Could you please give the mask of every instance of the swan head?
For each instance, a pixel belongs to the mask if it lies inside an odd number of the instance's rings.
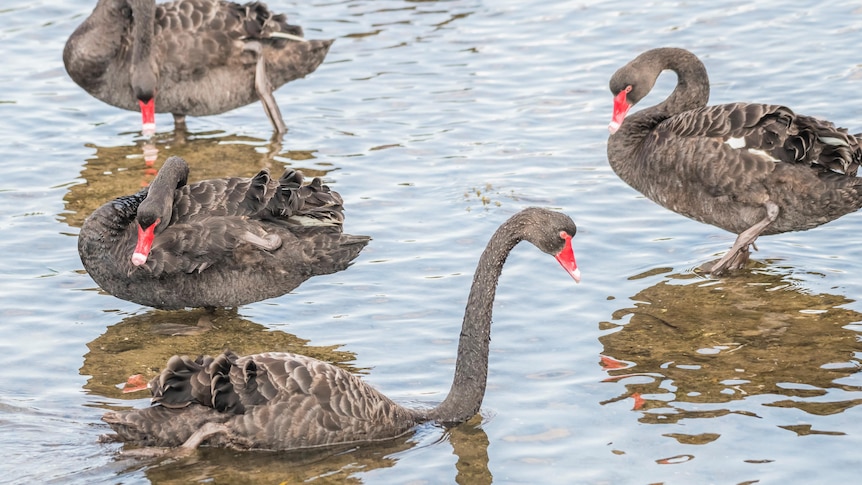
[[[581,275],[576,260],[572,245],[572,239],[577,231],[576,225],[570,217],[563,213],[536,207],[531,207],[523,210],[509,219],[511,223],[521,226],[522,237],[544,252],[553,256],[576,282],[580,282]]]
[[[609,84],[610,91],[614,95],[613,112],[612,119],[608,128],[611,134],[615,133],[620,127],[630,108],[636,104],[651,91],[661,70],[655,67],[653,51],[647,51],[616,71],[610,79]]]
[[[646,51],[617,70],[610,79],[609,87],[614,99],[613,117],[609,125],[609,131],[613,134],[619,129],[629,109],[640,101],[650,93],[661,73],[666,70],[674,71],[677,75],[677,86],[668,98],[660,104],[662,112],[672,114],[706,106],[709,96],[709,80],[703,63],[692,53],[684,49],[669,47],[662,47]]]

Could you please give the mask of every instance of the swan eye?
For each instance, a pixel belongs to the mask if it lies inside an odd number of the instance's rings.
[[[628,85],[625,89],[626,94],[627,93],[631,92],[633,88],[632,85]]]

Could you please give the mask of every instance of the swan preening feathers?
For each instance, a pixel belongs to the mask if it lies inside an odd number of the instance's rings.
[[[321,64],[331,44],[332,40],[305,40],[301,27],[288,24],[286,16],[273,13],[261,2],[237,3],[220,0],[179,0],[158,4],[153,0],[99,0],[92,13],[70,36],[63,52],[64,65],[71,78],[94,97],[113,106],[142,113],[144,135],[155,133],[155,112],[173,113],[176,126],[183,126],[185,115],[200,116],[219,114],[260,100],[276,132],[283,133],[286,127],[272,92],[284,84],[310,74]]]
[[[576,231],[574,222],[562,213],[536,208],[528,208],[514,215],[495,232],[479,260],[468,299],[461,331],[452,386],[444,401],[432,409],[407,408],[394,402],[356,376],[341,368],[309,357],[286,353],[265,353],[239,357],[229,351],[214,357],[191,358],[176,356],[171,358],[162,373],[150,382],[154,405],[149,408],[106,413],[103,418],[115,431],[118,439],[138,445],[193,448],[201,444],[247,449],[293,450],[390,439],[404,434],[417,424],[429,421],[452,424],[464,422],[477,413],[483,400],[487,380],[491,319],[496,286],[508,253],[522,240],[527,240],[544,252],[553,255],[576,281],[581,278],[570,242]]]
[[[786,106],[749,103],[736,103],[707,106],[710,84],[704,64],[691,52],[677,48],[656,48],[643,53],[617,71],[610,80],[610,89],[615,98],[607,150],[610,165],[622,180],[652,200],[671,210],[696,220],[739,234],[731,250],[709,269],[715,275],[744,266],[749,256],[749,248],[759,236],[811,229],[862,208],[862,179],[855,177],[862,155],[858,138],[830,122],[796,113]],[[678,76],[677,86],[666,100],[627,116],[628,110],[649,93],[660,73],[672,69]]]
[[[161,309],[178,309],[188,307],[233,307],[286,294],[311,276],[333,273],[347,268],[369,241],[368,237],[342,234],[343,216],[342,198],[317,178],[304,186],[302,174],[289,168],[280,179],[271,178],[268,170],[261,170],[255,177],[214,179],[188,184],[189,167],[180,157],[170,157],[149,187],[135,194],[118,198],[103,205],[86,219],[79,234],[79,254],[86,270],[101,288],[119,298]]]

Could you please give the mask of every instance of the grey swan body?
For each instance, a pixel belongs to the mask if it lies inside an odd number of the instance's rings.
[[[266,113],[278,133],[286,131],[281,113],[271,92],[288,82],[306,76],[319,66],[328,52],[331,40],[303,40],[301,27],[287,23],[285,16],[272,13],[260,2],[241,4],[218,0],[178,0],[157,5],[154,0],[99,0],[91,15],[69,37],[63,53],[65,67],[72,79],[94,97],[115,107],[138,111],[140,103],[155,99],[155,112],[173,113],[177,124],[183,123],[185,115],[200,116],[219,114],[261,100]]]
[[[167,160],[150,186],[137,194],[121,197],[105,204],[88,217],[82,225],[78,242],[79,254],[86,270],[100,287],[114,296],[140,304],[168,310],[189,307],[233,307],[286,294],[311,276],[331,273],[345,269],[366,245],[369,237],[342,234],[343,211],[341,197],[317,180],[303,186],[301,173],[289,169],[280,180],[273,179],[265,169],[252,178],[211,179],[187,185],[188,167],[181,158],[172,157]],[[151,244],[141,253],[144,230],[148,229]]]
[[[354,375],[336,366],[303,356],[285,353],[267,353],[238,357],[228,352],[214,358],[204,357],[196,359],[176,356],[170,359],[165,370],[150,383],[154,406],[130,411],[106,413],[103,418],[114,430],[120,440],[141,445],[193,448],[200,444],[247,449],[291,450],[389,439],[402,435],[419,423],[430,421],[451,424],[464,422],[479,411],[486,387],[492,310],[496,286],[508,252],[524,238],[547,253],[554,254],[568,272],[578,281],[579,273],[571,246],[571,236],[577,231],[574,222],[565,214],[531,207],[513,216],[497,230],[480,258],[468,300],[461,331],[453,383],[446,399],[434,409],[413,409],[400,406]]]
[[[615,97],[615,108],[607,150],[610,165],[621,179],[650,199],[675,212],[739,235],[730,251],[710,269],[714,275],[743,267],[748,258],[749,248],[758,236],[811,229],[859,209],[862,205],[862,181],[856,175],[862,155],[858,138],[829,122],[798,114],[785,106],[748,103],[737,103],[708,106],[709,82],[705,67],[694,54],[679,48],[659,48],[645,52],[618,70],[610,79],[610,88]],[[656,105],[625,116],[628,109],[649,93],[657,77],[663,70],[673,70],[678,76],[677,86],[667,99]]]

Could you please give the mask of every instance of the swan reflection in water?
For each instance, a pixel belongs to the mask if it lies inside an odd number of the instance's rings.
[[[603,363],[609,375],[608,381],[624,383],[627,392],[605,403],[633,397],[643,423],[675,423],[690,418],[710,418],[732,413],[756,416],[756,409],[732,404],[755,395],[770,395],[776,398],[766,406],[797,408],[813,415],[835,414],[862,403],[862,399],[847,400],[845,392],[832,392],[834,399],[824,399],[833,391],[861,391],[862,387],[844,384],[840,381],[859,372],[858,353],[862,351],[860,340],[862,314],[844,307],[853,301],[841,295],[811,293],[780,268],[770,264],[757,263],[752,270],[727,279],[706,280],[691,274],[670,274],[660,282],[631,297],[636,306],[615,311],[612,322],[603,322],[605,328],[619,330],[599,338],[604,347]],[[633,278],[646,277],[671,270],[656,270]],[[788,427],[795,432],[805,433],[807,428]],[[716,404],[720,406],[695,406],[691,404]]]
[[[151,183],[161,165],[170,156],[181,156],[188,164],[195,180],[228,177],[251,177],[265,167],[274,174],[280,175],[288,166],[298,170],[309,180],[315,177],[324,177],[337,168],[328,162],[317,160],[313,149],[300,149],[283,151],[282,142],[276,139],[268,140],[220,132],[203,132],[189,133],[180,130],[166,134],[160,134],[152,140],[138,140],[134,144],[109,147],[86,145],[96,152],[85,161],[80,176],[86,183],[72,185],[64,197],[66,210],[60,217],[71,227],[80,227],[84,219],[106,201],[120,196],[134,193]],[[145,153],[158,159],[155,163],[145,161]]]
[[[243,318],[235,309],[220,309],[212,313],[202,309],[183,311],[169,311],[151,310],[145,313],[124,318],[121,322],[111,326],[100,336],[88,344],[89,351],[84,356],[84,363],[80,371],[81,375],[90,376],[84,388],[91,394],[117,399],[139,399],[151,397],[148,391],[124,393],[121,388],[131,374],[141,374],[147,381],[158,374],[169,357],[176,354],[196,356],[203,353],[217,353],[227,348],[244,353],[255,353],[271,350],[302,353],[336,365],[356,374],[361,370],[349,364],[356,358],[353,353],[341,350],[334,346],[311,346],[306,340],[285,332],[271,329]],[[200,326],[201,321],[209,323],[210,328]]]

